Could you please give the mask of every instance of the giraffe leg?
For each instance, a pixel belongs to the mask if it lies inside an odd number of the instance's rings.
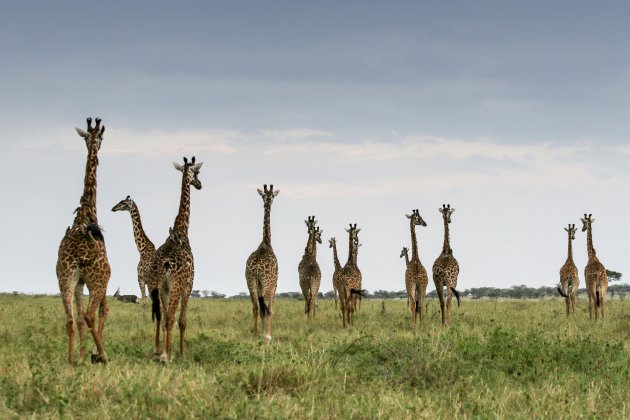
[[[97,308],[99,309],[105,294],[105,290],[94,290],[90,292],[90,298],[89,298],[87,311],[85,315],[85,320],[95,342],[97,354],[92,354],[92,363],[100,363],[107,364],[107,356],[103,347],[97,324],[95,321]]]
[[[186,317],[188,300],[190,295],[190,291],[187,291],[182,295],[179,322],[178,324],[180,332],[180,347],[179,349],[180,357],[183,357],[184,351],[184,340],[187,323]]]
[[[66,330],[68,338],[68,362],[70,366],[73,366],[74,360],[74,338],[75,328],[73,316],[72,302],[73,296],[71,290],[69,290],[62,294],[63,303],[64,309],[66,313]]]
[[[338,292],[337,289],[333,287],[334,291],[334,298],[335,310],[339,309],[337,307]]]
[[[85,317],[82,301],[83,293],[83,284],[78,282],[75,288],[74,295],[76,304],[77,312],[76,323],[78,328],[80,344],[79,359],[81,361],[84,359],[86,351],[86,345],[85,332],[86,328]]]
[[[271,329],[273,314],[273,295],[267,297],[267,301],[268,303],[267,305],[268,309],[267,313],[265,317],[267,321],[267,329],[265,337],[265,339],[270,340],[272,339],[271,333]],[[263,326],[264,328],[264,323]]]
[[[592,319],[592,297],[590,289],[587,288],[588,301],[589,319]]]
[[[98,330],[99,336],[102,342],[102,338],[104,327],[104,325],[108,315],[109,310],[109,306],[107,300],[106,294],[104,294],[99,308],[99,323]]]
[[[450,323],[451,319],[451,304],[453,293],[451,287],[446,282],[447,286],[447,290],[446,307],[446,315],[447,323]]]
[[[437,280],[436,282],[435,280],[436,286],[436,292],[438,296],[440,303],[441,314],[442,324],[443,326],[446,325],[445,306],[444,298],[443,293],[443,284],[441,280]]]

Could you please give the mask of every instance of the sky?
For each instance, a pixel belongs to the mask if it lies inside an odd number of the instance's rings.
[[[555,286],[567,254],[566,224],[575,223],[579,230],[574,241],[574,256],[583,287],[587,240],[579,217],[592,213],[596,254],[608,269],[628,273],[630,223],[624,213],[630,206],[630,56],[629,3],[620,1],[443,1],[343,1],[234,1],[226,2],[35,2],[5,2],[0,5],[0,163],[3,233],[0,249],[3,270],[0,292],[58,293],[55,269],[58,247],[82,194],[86,149],[74,127],[85,128],[85,117],[101,117],[106,130],[99,156],[97,205],[112,270],[108,291],[139,294],[136,272],[138,258],[128,213],[111,213],[111,208],[128,194],[137,202],[148,237],[158,246],[165,241],[179,206],[181,175],[171,165],[193,155],[204,163],[200,176],[203,188],[191,192],[190,240],[195,259],[194,289],[215,291],[229,295],[246,292],[245,261],[262,240],[263,201],[255,190],[268,183],[280,190],[271,210],[272,243],[279,262],[278,292],[299,291],[297,267],[307,242],[306,217],[314,214],[324,232],[317,250],[324,292],[332,289],[333,262],[327,239],[336,236],[342,265],[347,259],[347,226],[355,222],[361,230],[358,262],[366,290],[404,290],[405,263],[399,257],[402,246],[411,246],[408,213],[417,208],[428,226],[417,228],[420,258],[428,273],[442,248],[443,224],[438,208],[447,203],[456,209],[450,226],[452,247],[460,265],[458,290],[476,287]]]

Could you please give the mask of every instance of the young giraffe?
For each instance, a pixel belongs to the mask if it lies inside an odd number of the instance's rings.
[[[159,361],[166,363],[172,361],[171,346],[171,336],[178,304],[181,302],[180,314],[178,322],[180,333],[179,355],[183,357],[186,325],[186,313],[188,301],[193,286],[194,274],[194,260],[188,237],[190,213],[190,185],[194,186],[198,190],[202,189],[202,185],[198,178],[202,162],[196,164],[194,155],[190,162],[184,156],[184,166],[174,163],[175,168],[182,173],[181,193],[179,209],[172,230],[169,230],[169,236],[163,245],[157,249],[151,263],[148,282],[153,303],[152,309],[157,321],[156,329],[155,354],[160,354]],[[160,328],[162,313],[166,316],[162,328],[165,343],[163,348],[160,352]]]
[[[592,225],[595,220],[590,213],[589,215],[584,214],[584,218],[581,219],[583,226],[582,231],[587,231],[587,243],[588,261],[584,271],[585,273],[585,280],[589,301],[589,316],[592,320],[592,311],[593,303],[595,306],[595,317],[596,321],[600,312],[603,319],[604,317],[604,309],[605,297],[608,285],[608,281],[605,266],[598,260],[592,241]]]
[[[272,203],[275,197],[279,194],[279,190],[274,191],[272,185],[268,188],[265,184],[263,190],[259,189],[257,191],[263,200],[264,208],[263,237],[262,241],[259,246],[249,257],[246,263],[246,268],[245,275],[252,303],[252,307],[254,326],[254,335],[258,336],[258,315],[260,310],[261,326],[265,331],[265,319],[267,323],[266,332],[264,336],[266,340],[271,340],[271,326],[273,314],[272,307],[277,285],[278,273],[278,267],[277,260],[272,247],[271,242],[270,212]]]
[[[335,269],[333,275],[333,286],[335,305],[335,310],[337,309],[337,305],[338,293],[340,287],[339,280],[339,273],[342,268],[338,258],[337,250],[336,245],[336,239],[333,237],[329,239],[329,247],[333,249],[333,255],[334,265]]]
[[[408,253],[408,249],[407,247],[403,247],[401,251],[400,258],[405,258],[406,266],[408,266],[410,262]]]
[[[410,262],[408,253],[408,249],[407,247],[403,247],[400,254],[399,258],[405,258],[406,267],[408,267]],[[407,305],[409,308],[410,301],[409,294],[407,297]]]
[[[407,266],[405,274],[405,281],[414,328],[416,326],[418,315],[422,323],[422,306],[428,283],[428,277],[425,269],[421,263],[419,257],[418,247],[415,229],[416,226],[427,226],[426,222],[422,219],[417,209],[412,210],[412,215],[405,215],[410,221],[410,226],[412,246],[412,257]]]
[[[85,357],[85,325],[89,328],[95,343],[97,354],[92,354],[92,363],[107,363],[107,356],[103,347],[102,336],[105,322],[108,312],[106,293],[111,271],[106,252],[104,238],[98,223],[96,205],[96,174],[98,163],[98,154],[105,129],[101,124],[101,120],[97,118],[93,128],[91,118],[87,118],[87,131],[76,128],[77,133],[85,140],[88,151],[84,182],[84,191],[72,227],[68,228],[59,246],[56,272],[66,315],[66,329],[69,343],[68,350],[68,362],[72,367],[74,360],[74,343],[75,323],[72,306],[73,296],[76,302],[77,315],[76,320],[80,342],[80,361]],[[84,284],[89,290],[87,310],[83,309],[82,300]],[[97,308],[99,312],[98,328],[95,321]]]
[[[578,271],[573,259],[572,242],[575,238],[576,229],[574,224],[569,224],[567,228],[563,228],[568,234],[568,255],[566,261],[560,270],[560,282],[558,285],[558,292],[565,298],[566,306],[566,315],[568,318],[571,308],[574,316],[575,314],[576,297],[579,286],[579,280]]]
[[[308,239],[304,254],[298,266],[299,278],[300,285],[305,301],[305,312],[309,317],[315,315],[317,300],[317,296],[321,281],[321,271],[316,259],[317,255],[317,243],[322,243],[321,236],[323,232],[319,227],[316,227],[317,222],[315,216],[309,217],[305,222],[307,226],[308,234]]]
[[[442,252],[433,265],[433,278],[435,285],[437,294],[440,301],[440,306],[442,318],[442,325],[446,325],[450,319],[451,301],[453,293],[455,294],[459,307],[460,303],[460,299],[458,291],[456,290],[459,267],[457,260],[453,257],[453,252],[450,246],[449,227],[451,220],[451,214],[456,210],[449,205],[445,205],[439,210],[443,217],[444,225],[444,240]],[[448,296],[447,294],[446,309],[443,294],[443,289],[446,285]]]
[[[349,249],[348,260],[346,264],[339,273],[339,282],[340,286],[339,291],[344,329],[348,325],[353,325],[354,317],[354,313],[356,310],[356,302],[357,296],[363,296],[364,290],[360,289],[361,285],[362,275],[357,264],[359,243],[358,234],[361,229],[357,229],[356,224],[350,224],[350,229],[345,229],[349,234]]]
[[[138,282],[141,292],[142,303],[144,304],[146,297],[145,287],[150,267],[155,251],[155,247],[146,234],[142,225],[139,211],[137,206],[129,195],[112,208],[112,212],[121,211],[128,211],[131,216],[135,242],[140,255],[140,259],[137,268]]]

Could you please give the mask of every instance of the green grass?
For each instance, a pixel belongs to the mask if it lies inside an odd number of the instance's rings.
[[[276,300],[272,343],[253,338],[250,301],[194,299],[189,304],[186,354],[165,367],[152,361],[152,339],[154,332],[149,308],[110,300],[110,313],[103,338],[110,361],[106,366],[84,363],[72,369],[67,366],[65,323],[60,297],[0,296],[0,418],[36,417],[55,418],[176,418],[188,417],[338,418],[483,418],[494,417],[525,418],[630,418],[630,302],[609,301],[604,322],[589,321],[584,300],[574,320],[564,318],[564,302],[559,299],[536,301],[463,301],[462,308],[454,308],[452,326],[440,328],[438,306],[432,301],[422,327],[413,331],[405,301],[386,301],[384,314],[380,301],[364,301],[353,328],[342,330],[340,317],[330,301],[320,301],[317,317],[308,321],[303,314],[303,301]],[[90,337],[88,350],[94,347]]]

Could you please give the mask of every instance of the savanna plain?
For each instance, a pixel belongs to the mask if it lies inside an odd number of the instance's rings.
[[[575,317],[565,318],[563,300],[462,300],[461,308],[454,307],[451,326],[441,328],[438,301],[430,300],[421,327],[413,329],[405,300],[364,300],[352,328],[342,329],[340,315],[331,300],[321,300],[314,320],[305,318],[303,301],[276,299],[271,343],[253,337],[250,299],[190,299],[185,354],[166,366],[152,361],[154,328],[149,305],[122,303],[109,298],[110,310],[104,334],[105,348],[110,359],[107,365],[91,365],[87,359],[73,368],[67,366],[67,343],[64,314],[59,296],[0,295],[0,418],[284,418],[630,418],[630,301],[608,300],[605,320],[589,321],[585,299],[580,299]],[[89,336],[88,354],[94,345]],[[175,344],[180,338],[175,328]]]

